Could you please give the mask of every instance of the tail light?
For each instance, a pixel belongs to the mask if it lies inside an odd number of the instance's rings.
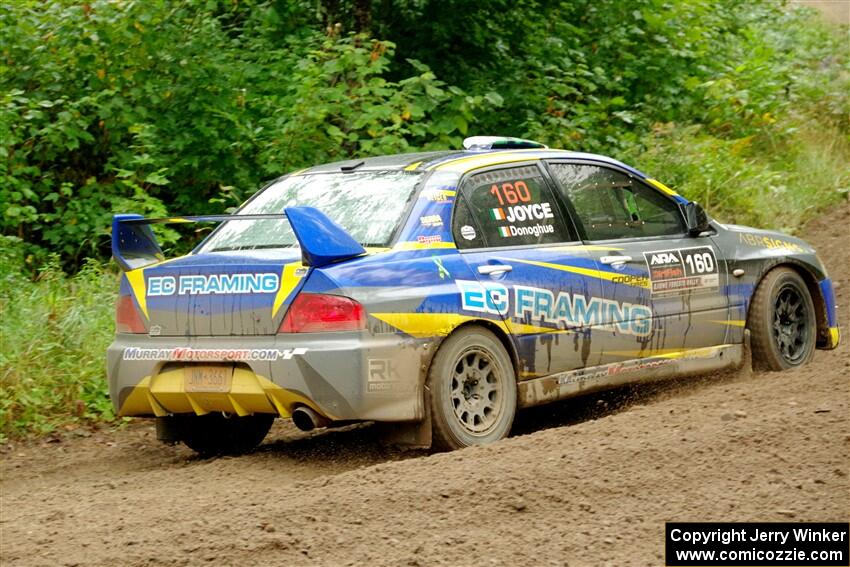
[[[134,304],[132,296],[128,295],[123,295],[118,298],[116,309],[116,331],[119,333],[146,333],[145,325],[137,309]]]
[[[355,300],[337,295],[302,293],[297,296],[290,306],[279,328],[280,333],[299,333],[333,331],[345,331],[365,329],[366,325],[366,317],[364,307]]]

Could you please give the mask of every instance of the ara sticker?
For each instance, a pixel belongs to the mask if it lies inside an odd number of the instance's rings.
[[[719,286],[719,271],[716,257],[712,247],[705,247],[653,251],[644,253],[651,283],[651,292],[655,295],[671,295],[687,293],[694,291],[705,292],[716,290]]]

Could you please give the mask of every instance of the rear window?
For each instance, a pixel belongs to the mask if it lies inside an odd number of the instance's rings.
[[[287,177],[265,189],[239,210],[237,214],[283,214],[285,207],[308,206],[317,208],[348,231],[363,246],[387,246],[401,220],[405,207],[422,178],[422,173],[390,171],[373,172],[320,174]],[[227,221],[203,244],[202,252],[267,248],[283,248],[299,246],[288,220]]]

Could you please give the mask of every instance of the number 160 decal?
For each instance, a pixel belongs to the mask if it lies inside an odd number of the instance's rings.
[[[489,192],[497,198],[500,206],[517,204],[519,202],[527,202],[531,200],[531,195],[528,187],[525,182],[519,180],[512,183],[507,182],[500,185],[493,184]]]
[[[714,251],[710,246],[692,248],[654,251],[644,253],[651,283],[651,290],[653,295],[673,295],[716,290],[719,286],[719,273],[717,259]]]

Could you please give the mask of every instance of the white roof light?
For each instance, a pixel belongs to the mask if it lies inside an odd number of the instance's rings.
[[[464,139],[463,144],[464,149],[473,151],[478,150],[507,149],[548,149],[546,145],[532,140],[522,139],[513,137],[493,136],[475,136]]]

